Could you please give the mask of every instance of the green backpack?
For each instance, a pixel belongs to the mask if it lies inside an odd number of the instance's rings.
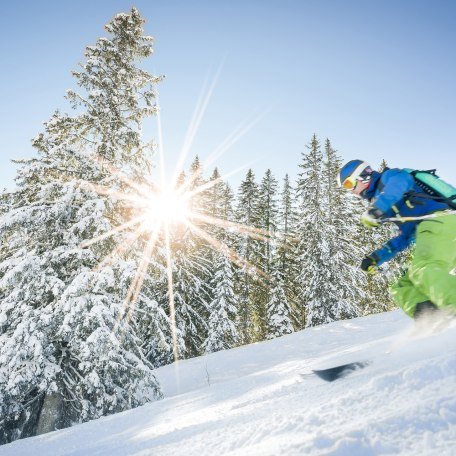
[[[424,170],[403,169],[412,175],[418,185],[429,198],[447,203],[452,209],[456,209],[456,188],[444,181],[436,175],[436,169],[423,171]]]

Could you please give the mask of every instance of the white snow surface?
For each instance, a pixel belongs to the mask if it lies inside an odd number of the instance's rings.
[[[420,333],[400,310],[383,314],[334,323],[309,329],[276,339],[184,361],[158,369],[156,373],[166,398],[136,409],[37,437],[17,441],[0,447],[0,456],[41,455],[173,455],[357,455],[456,455],[456,328],[454,324],[434,335]],[[361,360],[372,360],[370,366],[329,384],[310,373],[312,369]]]

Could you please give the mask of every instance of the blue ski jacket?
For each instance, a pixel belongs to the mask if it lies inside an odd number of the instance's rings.
[[[382,213],[382,218],[388,218],[397,216],[410,217],[415,217],[430,214],[437,211],[444,210],[449,208],[446,203],[438,202],[426,197],[410,173],[401,169],[388,169],[382,173],[373,172],[371,183],[362,196],[369,201],[373,210]],[[420,221],[399,222],[394,222],[399,228],[399,235],[385,243],[382,247],[369,254],[379,265],[391,259],[398,253],[406,248],[415,241],[416,228]]]

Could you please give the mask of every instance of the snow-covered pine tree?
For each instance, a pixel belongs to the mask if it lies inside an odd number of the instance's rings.
[[[220,213],[219,218],[228,222],[235,222],[236,220],[234,207],[235,205],[234,201],[235,199],[233,191],[230,186],[230,185],[223,181],[223,185],[220,189],[220,200],[219,209]],[[234,229],[225,227],[221,232],[221,240],[231,251],[236,252],[236,234],[233,233]]]
[[[228,252],[217,252],[215,262],[213,268],[213,279],[211,283],[211,288],[213,292],[213,299],[209,305],[210,313],[208,324],[208,334],[204,344],[205,352],[212,352],[225,349],[233,348],[238,342],[238,332],[236,327],[237,299],[234,293],[233,275],[232,266]]]
[[[265,240],[259,242],[258,247],[256,265],[269,276],[272,270],[273,252],[276,240],[275,239],[278,221],[277,181],[268,168],[260,184],[259,191],[258,218],[258,227],[261,228],[266,236]],[[254,298],[255,306],[255,313],[257,320],[256,325],[256,339],[261,340],[265,339],[268,333],[267,316],[267,307],[270,297],[270,284],[265,279],[258,284]]]
[[[238,335],[236,324],[238,305],[237,298],[234,292],[233,270],[229,250],[233,242],[233,236],[225,229],[216,224],[207,224],[206,231],[216,240],[227,247],[220,250],[213,247],[209,253],[211,267],[210,272],[209,292],[211,299],[209,307],[208,333],[204,344],[205,352],[211,352],[234,347],[238,340]],[[210,178],[211,186],[208,191],[207,207],[209,216],[223,221],[232,218],[233,212],[233,196],[230,189],[221,178],[219,171],[215,168]]]
[[[329,247],[325,235],[325,212],[326,208],[323,197],[323,189],[322,154],[319,142],[314,134],[310,143],[306,146],[307,152],[302,154],[302,161],[299,166],[302,170],[299,174],[297,183],[298,217],[297,231],[298,265],[299,270],[297,279],[300,288],[301,312],[301,326],[312,326],[329,322],[332,318],[328,311],[330,305],[327,288],[330,277],[328,266]]]
[[[166,253],[163,246],[157,246],[155,250],[152,263],[148,269],[135,306],[131,323],[134,327],[142,343],[141,347],[148,361],[156,368],[174,361],[173,330],[176,330],[176,353],[183,353],[185,345],[182,335],[178,329],[172,327],[170,307],[168,292],[168,276],[166,268]]]
[[[197,356],[203,353],[203,343],[207,334],[208,303],[209,297],[205,283],[200,278],[208,276],[208,263],[195,249],[195,239],[187,229],[171,236],[171,253],[173,288],[176,324],[179,335],[178,347],[180,348],[178,355],[180,359]],[[165,299],[168,303],[171,297],[168,291]]]
[[[269,293],[269,299],[267,303],[267,338],[270,339],[284,335],[293,332],[292,315],[292,310],[288,302],[285,291],[283,278],[280,269],[280,256],[275,253],[274,259],[271,263],[271,268],[270,272],[271,280],[271,287]]]
[[[359,238],[358,220],[355,215],[360,211],[355,206],[355,197],[337,186],[337,175],[342,163],[336,152],[332,147],[329,138],[325,143],[325,156],[323,173],[324,177],[324,193],[326,198],[325,223],[325,235],[328,247],[328,260],[327,267],[330,273],[330,280],[326,285],[330,306],[327,313],[334,319],[344,319],[359,316],[362,302],[365,296],[366,277],[359,267],[359,263],[363,256]]]
[[[222,201],[223,203],[221,208],[222,212],[222,218],[229,221],[233,222],[235,221],[234,210],[234,194],[229,184],[225,183],[222,194]],[[228,229],[225,233],[229,233]],[[233,236],[228,236],[231,237]]]
[[[206,192],[207,196],[206,201],[206,211],[209,216],[226,221],[227,216],[226,212],[230,209],[224,205],[226,205],[225,197],[226,187],[225,181],[224,183],[217,168],[215,168],[210,178],[210,187]],[[220,239],[226,231],[218,225],[214,224],[207,224],[206,228],[209,233],[217,239]]]
[[[217,168],[215,168],[210,178],[209,182],[210,186],[207,192],[206,205],[206,212],[214,221],[214,223],[207,223],[204,228],[207,233],[214,239],[224,245],[229,249],[234,247],[234,235],[230,232],[233,230],[224,224],[225,221],[232,222],[234,217],[233,202],[234,197],[230,188],[223,180]],[[214,264],[217,258],[217,248],[211,245],[208,255],[211,264]],[[213,280],[213,275],[211,274],[210,282]]]
[[[143,344],[143,349],[149,361],[157,367],[172,363],[175,359],[176,354],[180,358],[185,356],[186,350],[184,335],[181,329],[177,326],[175,316],[173,321],[171,317],[172,311],[170,306],[176,304],[171,302],[172,295],[169,289],[169,279],[168,262],[171,258],[171,278],[176,272],[175,264],[172,260],[176,246],[170,242],[171,253],[168,257],[166,237],[162,233],[154,253],[155,263],[150,266],[144,281],[144,285],[139,296],[140,302],[143,294],[153,303],[157,304],[148,310],[140,310],[138,323],[140,335]],[[187,178],[183,170],[177,177],[176,188],[184,188]],[[184,235],[186,229],[181,225],[178,235]],[[170,241],[177,234],[170,231]],[[175,342],[173,338],[173,332],[175,332]],[[180,324],[181,328],[186,326]]]
[[[170,241],[174,295],[175,316],[177,329],[182,340],[178,345],[182,348],[179,354],[180,359],[197,356],[204,352],[203,343],[207,336],[210,295],[208,291],[210,258],[210,250],[205,241],[193,230],[184,224],[179,224],[170,230]],[[190,171],[187,178],[181,173],[179,185],[187,192],[196,192],[189,202],[190,212],[204,215],[207,209],[207,201],[208,195],[207,190],[198,193],[198,188],[205,184],[200,159],[196,156],[190,166]],[[205,224],[197,219],[190,221],[198,228],[203,229]],[[169,291],[166,295],[166,299],[170,300]]]
[[[287,301],[293,310],[292,312],[294,324],[297,326],[299,319],[297,292],[297,284],[293,281],[297,276],[296,250],[294,246],[296,242],[296,227],[297,221],[294,194],[294,189],[292,188],[288,174],[286,174],[284,179],[281,193],[278,218],[279,222],[277,251],[279,272],[283,280],[283,287],[286,295]]]
[[[183,333],[171,318],[171,299],[172,295],[169,290],[169,283],[168,260],[171,259],[171,276],[177,272],[173,260],[174,251],[176,247],[173,242],[170,242],[171,253],[168,257],[166,238],[162,232],[154,250],[151,263],[144,278],[144,283],[138,298],[138,318],[135,322],[143,344],[142,348],[148,360],[156,367],[172,363],[175,359],[175,353],[180,357],[184,357],[186,353],[186,347]],[[184,188],[187,180],[186,174],[183,170],[178,176],[176,182],[176,188]],[[181,224],[178,230],[178,237],[187,231]],[[170,241],[176,236],[176,232],[170,231]],[[173,339],[173,332],[175,332],[175,342]],[[185,329],[185,324],[179,327]]]
[[[205,351],[210,352],[230,348],[236,345],[238,340],[238,332],[236,326],[238,303],[237,298],[234,292],[233,271],[229,250],[232,243],[233,236],[225,229],[215,224],[211,224],[206,227],[209,234],[219,242],[227,247],[223,249],[212,249],[210,256],[211,260],[209,290],[211,301],[209,306],[208,334],[204,343]],[[208,214],[212,217],[221,220],[231,220],[233,213],[232,203],[233,197],[231,190],[223,181],[217,167],[210,177],[211,186],[208,192]]]
[[[239,298],[239,330],[242,344],[248,343],[254,340],[254,295],[258,280],[255,276],[253,267],[248,271],[247,266],[236,270],[236,274],[235,283],[237,284],[236,293]],[[253,171],[249,169],[244,180],[241,183],[238,194],[236,213],[236,221],[239,223],[248,227],[258,227],[259,220],[258,205],[259,192]],[[259,242],[247,234],[239,233],[238,238],[237,247],[238,252],[243,259],[251,264],[255,264]]]
[[[274,238],[278,229],[278,215],[279,211],[278,206],[278,184],[276,179],[272,174],[271,170],[268,169],[265,174],[261,182],[259,189],[259,227],[268,235],[268,239],[263,242],[263,246],[260,261],[258,265],[267,273],[271,271],[273,248],[275,243]]]
[[[198,156],[196,156],[190,165],[189,176],[189,180],[187,184],[190,191],[193,191],[203,186],[206,182],[203,176],[203,168],[200,160]],[[206,205],[209,191],[206,189],[197,193],[191,198],[190,205],[190,210],[200,213],[204,213],[206,210]]]
[[[119,320],[125,290],[122,284],[131,280],[131,262],[121,258],[103,267],[97,266],[123,238],[121,233],[84,248],[81,243],[103,234],[126,220],[128,211],[121,202],[95,192],[79,181],[85,181],[127,192],[121,179],[101,165],[100,161],[128,170],[139,178],[142,170],[147,170],[150,146],[141,140],[141,125],[144,117],[155,113],[153,85],[159,80],[136,66],[136,61],[152,54],[152,38],[143,34],[143,20],[134,7],[129,14],[117,14],[105,28],[112,37],[99,39],[95,45],[86,49],[86,63],[74,75],[84,94],[68,91],[68,97],[77,110],[74,116],[56,112],[45,125],[44,131],[33,140],[39,158],[22,161],[15,192],[1,197],[7,200],[8,212],[2,215],[0,226],[0,440],[5,442],[127,409],[144,403],[159,396],[159,389],[150,365],[144,357],[133,329],[127,322]]]

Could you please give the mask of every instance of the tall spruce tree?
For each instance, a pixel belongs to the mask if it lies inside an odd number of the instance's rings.
[[[82,243],[102,234],[126,220],[129,211],[120,201],[98,194],[76,180],[88,182],[128,192],[122,180],[99,162],[130,170],[139,180],[143,171],[149,168],[148,154],[151,146],[141,139],[142,118],[155,113],[153,85],[159,80],[136,66],[138,60],[152,54],[152,38],[143,34],[143,20],[134,7],[129,14],[117,14],[106,27],[111,38],[102,38],[86,49],[86,61],[74,75],[83,93],[68,91],[68,98],[77,110],[74,116],[57,112],[45,124],[44,131],[32,141],[39,158],[23,161],[17,180],[17,190],[1,198],[9,203],[0,224],[0,441],[5,442],[134,407],[159,396],[159,389],[133,328],[120,314],[125,293],[122,284],[131,280],[131,263],[120,257],[110,265],[97,266],[123,238],[121,233],[85,248]]]
[[[277,337],[293,332],[292,315],[292,310],[290,306],[285,292],[284,283],[280,269],[279,255],[274,255],[274,260],[271,265],[271,269],[270,273],[271,277],[271,287],[267,304],[267,338],[271,339]]]
[[[210,259],[208,255],[209,250],[204,240],[186,225],[178,224],[170,228],[170,253],[172,273],[173,291],[177,331],[182,339],[179,343],[180,348],[179,358],[195,357],[204,352],[203,343],[207,335],[207,321],[209,313],[208,305],[210,301],[208,289]],[[198,157],[195,158],[190,167],[190,171],[186,179],[185,172],[181,174],[179,184],[189,192],[194,191],[204,183],[201,165]],[[189,202],[191,212],[203,214],[207,203],[205,193],[196,193]],[[202,221],[191,221],[198,227],[203,226]],[[166,294],[166,300],[172,299],[169,288]]]
[[[180,354],[185,352],[185,341],[179,328],[173,327],[174,323],[171,318],[170,299],[168,289],[167,255],[163,245],[156,247],[153,257],[146,274],[134,309],[132,321],[142,344],[142,349],[149,362],[156,368],[173,362],[175,352]],[[177,336],[173,341],[173,330]],[[175,342],[177,347],[172,346]],[[164,239],[161,244],[165,243]]]
[[[298,294],[297,292],[298,288],[296,281],[297,275],[296,247],[295,249],[297,220],[294,190],[292,187],[287,173],[283,181],[283,185],[280,197],[280,202],[278,218],[279,223],[278,242],[277,251],[279,271],[283,281],[283,286],[287,300],[292,309],[292,319],[294,322],[294,326],[298,326],[299,317]]]
[[[236,292],[239,297],[239,325],[240,335],[242,343],[248,343],[254,340],[255,319],[255,294],[258,284],[258,279],[254,273],[254,269],[246,266],[236,271],[236,279],[237,287]],[[241,224],[251,227],[258,227],[259,221],[259,215],[258,204],[259,192],[253,171],[249,169],[245,178],[241,183],[238,194],[236,214],[236,221]],[[257,256],[259,242],[248,235],[240,233],[238,237],[237,248],[238,252],[246,262],[254,264]]]
[[[223,181],[217,168],[215,168],[209,180],[210,186],[206,193],[207,194],[206,203],[206,212],[212,217],[217,219],[226,220],[229,212],[232,212],[232,207],[229,207],[232,201],[227,201],[226,196],[226,185]],[[217,224],[207,224],[206,228],[208,232],[218,240],[224,237],[225,230]]]
[[[278,220],[277,181],[268,168],[262,180],[259,188],[258,221],[258,227],[262,229],[265,235],[265,239],[258,243],[258,251],[256,254],[256,265],[269,276],[272,271],[273,253],[275,249],[276,237],[278,226]],[[262,340],[268,335],[267,318],[267,307],[270,296],[270,281],[263,280],[258,283],[254,299],[255,305],[255,313],[257,317],[257,332],[256,339]]]
[[[261,182],[259,189],[259,227],[268,235],[268,239],[264,240],[261,264],[260,264],[265,272],[270,272],[272,264],[272,256],[274,240],[274,237],[278,229],[278,213],[279,213],[277,197],[278,190],[278,184],[270,169],[268,169],[265,174]]]
[[[320,145],[315,134],[310,143],[306,146],[307,152],[303,153],[297,185],[298,209],[298,263],[299,271],[297,280],[300,286],[301,314],[301,326],[313,326],[331,321],[329,297],[327,291],[330,275],[328,267],[329,253],[328,240],[325,236],[325,205],[323,195],[323,179],[322,162],[323,158]]]
[[[231,348],[238,343],[238,331],[236,326],[238,306],[238,301],[234,291],[233,268],[230,258],[229,250],[233,245],[233,236],[218,224],[208,224],[206,230],[215,240],[226,247],[219,249],[211,249],[209,253],[211,267],[209,269],[210,280],[208,286],[208,291],[211,298],[209,305],[208,334],[204,344],[205,352],[211,352]],[[217,168],[215,168],[210,178],[211,186],[208,192],[208,212],[210,216],[221,221],[233,219],[233,196],[231,190],[223,181]]]
[[[234,204],[234,195],[233,191],[229,185],[229,184],[225,183],[222,193],[222,200],[223,202],[221,210],[221,215],[223,219],[231,222],[235,221]],[[227,230],[224,232],[229,233],[229,231]],[[230,239],[233,236],[229,236]]]
[[[195,237],[186,229],[182,236],[173,236],[171,250],[172,248],[173,291],[177,329],[181,334],[185,345],[178,357],[185,358],[201,355],[203,351],[203,343],[207,335],[207,320],[209,312],[208,304],[210,297],[208,293],[206,282],[200,277],[208,277],[208,260],[201,256],[195,248]],[[166,298],[171,299],[168,293]]]
[[[326,289],[329,294],[329,304],[328,315],[334,319],[352,318],[359,315],[365,295],[366,281],[365,275],[359,267],[360,258],[363,256],[359,238],[358,220],[353,216],[359,212],[354,206],[354,197],[337,186],[337,175],[341,165],[341,161],[328,138],[325,143],[324,178],[324,193],[326,198],[325,223],[325,235],[328,247],[328,261],[327,266],[330,275],[330,279]]]
[[[208,323],[208,334],[204,344],[204,348],[206,352],[212,352],[224,349],[232,348],[237,344],[238,338],[238,332],[236,327],[237,301],[234,290],[232,265],[227,252],[217,252],[213,269],[213,278],[211,284],[211,288],[213,291],[213,299],[209,305],[210,313]]]
[[[188,187],[189,191],[194,191],[200,188],[205,184],[205,180],[203,176],[203,168],[199,156],[195,156],[195,157],[190,165]],[[209,190],[204,190],[197,193],[191,198],[190,203],[190,210],[195,212],[204,213],[207,207],[207,200],[209,196]]]

